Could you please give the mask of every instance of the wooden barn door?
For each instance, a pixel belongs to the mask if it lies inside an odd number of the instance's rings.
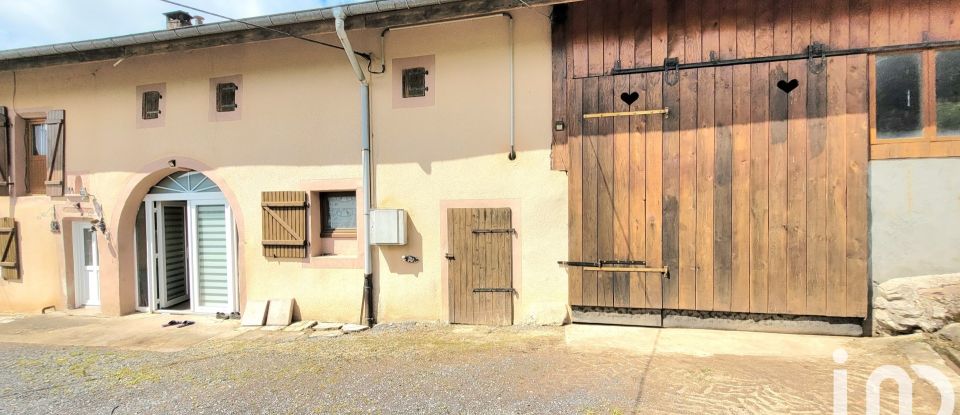
[[[588,77],[567,80],[569,164],[570,261],[643,260],[650,266],[667,266],[669,274],[602,272],[570,267],[570,305],[738,312],[855,317],[865,317],[867,294],[867,188],[867,56],[852,56],[727,66],[627,75]],[[668,117],[657,115],[584,118],[585,114],[659,109],[669,107]]]
[[[513,232],[510,208],[453,208],[447,210],[449,252],[447,253],[448,267],[450,323],[488,325],[511,325],[513,321],[513,298],[515,294],[512,283],[513,260],[512,255]]]

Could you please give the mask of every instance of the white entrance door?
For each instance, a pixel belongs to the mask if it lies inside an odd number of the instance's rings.
[[[184,302],[189,298],[188,265],[187,204],[179,201],[159,202],[156,217],[157,226],[158,266],[158,303],[160,308],[170,307]]]
[[[76,303],[77,307],[88,306],[100,306],[100,289],[98,249],[96,232],[90,223],[76,221],[73,225],[73,244],[75,267]]]

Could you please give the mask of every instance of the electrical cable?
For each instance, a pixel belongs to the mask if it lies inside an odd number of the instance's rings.
[[[312,39],[282,31],[277,29],[252,23],[237,19],[232,18],[206,10],[201,9],[184,4],[169,0],[159,0],[159,1],[185,8],[198,12],[203,13],[224,19],[230,21],[247,25],[253,27],[278,33],[290,37],[316,44],[341,50],[345,49],[340,46]],[[372,58],[369,53],[357,52],[353,53],[371,62],[372,62]]]

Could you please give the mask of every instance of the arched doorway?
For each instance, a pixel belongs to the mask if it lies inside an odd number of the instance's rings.
[[[201,173],[194,171],[181,171],[169,175],[150,188],[138,212],[136,222],[137,284],[137,308],[142,311],[188,312],[197,313],[229,312],[237,310],[236,229],[229,204],[218,186]]]

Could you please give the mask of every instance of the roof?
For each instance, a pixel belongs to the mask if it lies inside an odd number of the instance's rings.
[[[11,70],[114,59],[157,53],[161,53],[281,38],[286,36],[274,32],[255,28],[240,22],[226,21],[98,39],[5,50],[0,50],[0,71]],[[379,28],[436,21],[477,15],[526,6],[543,5],[564,2],[555,0],[442,0],[369,0],[362,2],[340,6],[348,17],[345,22],[348,29]],[[322,8],[240,19],[254,25],[276,28],[295,35],[306,35],[333,32],[333,7]]]

